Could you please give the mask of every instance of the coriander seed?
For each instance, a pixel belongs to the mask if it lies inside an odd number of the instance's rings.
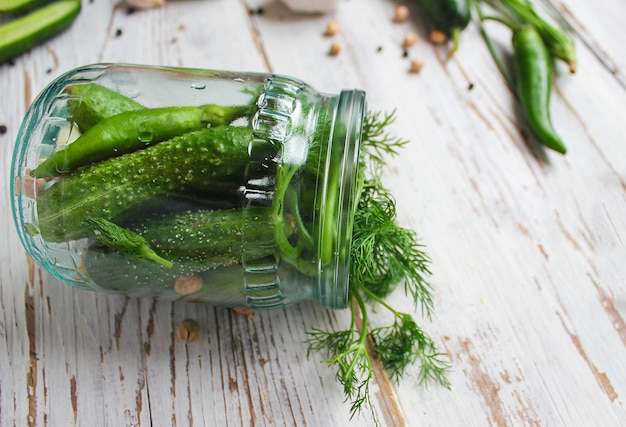
[[[231,310],[235,313],[239,315],[246,316],[250,316],[254,314],[255,312],[254,310],[246,308],[235,307]]]
[[[339,29],[339,27],[336,21],[331,21],[327,24],[325,34],[327,36],[332,36],[336,35]]]
[[[176,332],[177,336],[180,340],[187,341],[194,341],[198,339],[200,334],[200,326],[196,320],[192,319],[186,319],[177,325]]]
[[[419,73],[422,69],[424,65],[424,64],[423,60],[419,59],[413,59],[412,61],[411,59],[409,71],[411,73]]]
[[[410,15],[410,13],[409,8],[403,5],[399,5],[395,7],[394,12],[393,21],[397,23],[401,23],[407,21]]]
[[[418,38],[416,33],[412,32],[408,32],[405,36],[402,43],[402,47],[407,48],[412,46],[416,43]]]
[[[202,286],[202,278],[198,275],[192,274],[187,275],[182,275],[177,278],[174,285],[174,288],[177,293],[181,295],[190,295],[195,293],[201,290]]]
[[[436,44],[443,44],[447,42],[447,35],[443,32],[439,30],[432,30],[429,36],[431,43]]]

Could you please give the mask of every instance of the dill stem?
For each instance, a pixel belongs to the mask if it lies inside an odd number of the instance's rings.
[[[358,291],[353,291],[352,293],[359,307],[361,314],[361,319],[362,323],[360,333],[359,341],[359,345],[365,346],[367,341],[368,319],[368,314],[364,299],[363,298]],[[354,309],[353,312],[354,315]]]
[[[398,311],[394,309],[387,303],[381,298],[365,287],[361,287],[360,289],[369,297],[373,300],[379,303],[394,314],[394,315],[398,315]]]

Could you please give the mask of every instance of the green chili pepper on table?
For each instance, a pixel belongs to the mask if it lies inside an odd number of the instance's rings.
[[[575,45],[572,38],[568,35],[566,31],[553,24],[538,13],[529,1],[517,0],[485,0],[489,4],[503,16],[503,20],[507,21],[509,25],[530,25],[539,33],[551,55],[555,58],[562,60],[567,64],[572,74],[576,72],[577,62]]]
[[[512,41],[514,53],[514,77],[515,89],[519,98],[522,108],[531,129],[540,143],[562,154],[566,154],[566,147],[552,125],[550,110],[550,99],[552,87],[552,59],[539,33],[532,27],[528,26],[515,31]]]

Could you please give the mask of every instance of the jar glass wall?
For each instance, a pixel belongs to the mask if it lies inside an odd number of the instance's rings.
[[[15,222],[23,245],[35,261],[60,280],[81,288],[229,306],[271,309],[306,300],[318,300],[326,307],[341,308],[347,306],[352,220],[359,189],[359,148],[366,98],[362,91],[343,91],[337,95],[322,94],[297,79],[278,75],[111,64],[98,64],[75,69],[56,79],[35,99],[20,129],[12,166]]]

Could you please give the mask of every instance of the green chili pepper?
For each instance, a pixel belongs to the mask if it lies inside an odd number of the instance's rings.
[[[88,130],[64,150],[57,151],[31,172],[31,176],[39,178],[59,175],[102,160],[139,150],[185,133],[205,128],[228,124],[249,111],[250,106],[221,106],[210,104],[205,106],[169,107],[124,112],[104,120]]]
[[[523,27],[514,33],[512,41],[514,52],[515,85],[517,94],[530,127],[537,138],[542,144],[562,154],[566,154],[566,148],[553,127],[550,114],[550,98],[552,86],[552,66],[551,57],[539,33],[532,27]]]
[[[419,6],[425,15],[428,22],[432,25],[434,29],[444,32],[453,42],[453,46],[447,57],[452,57],[459,47],[460,41],[460,34],[468,25],[471,19],[471,12],[468,0],[416,0]]]
[[[85,132],[90,128],[107,118],[114,116],[123,112],[144,109],[145,107],[133,100],[101,85],[94,83],[72,84],[63,92],[71,96],[67,103],[69,112],[72,120],[79,128],[81,132]]]
[[[563,61],[568,64],[571,74],[575,73],[577,65],[577,61],[575,45],[573,40],[565,30],[557,25],[554,25],[538,13],[530,2],[522,0],[503,0],[497,1],[489,0],[488,3],[503,15],[503,19],[507,25],[529,25],[533,26],[542,38],[548,50],[552,56]]]

